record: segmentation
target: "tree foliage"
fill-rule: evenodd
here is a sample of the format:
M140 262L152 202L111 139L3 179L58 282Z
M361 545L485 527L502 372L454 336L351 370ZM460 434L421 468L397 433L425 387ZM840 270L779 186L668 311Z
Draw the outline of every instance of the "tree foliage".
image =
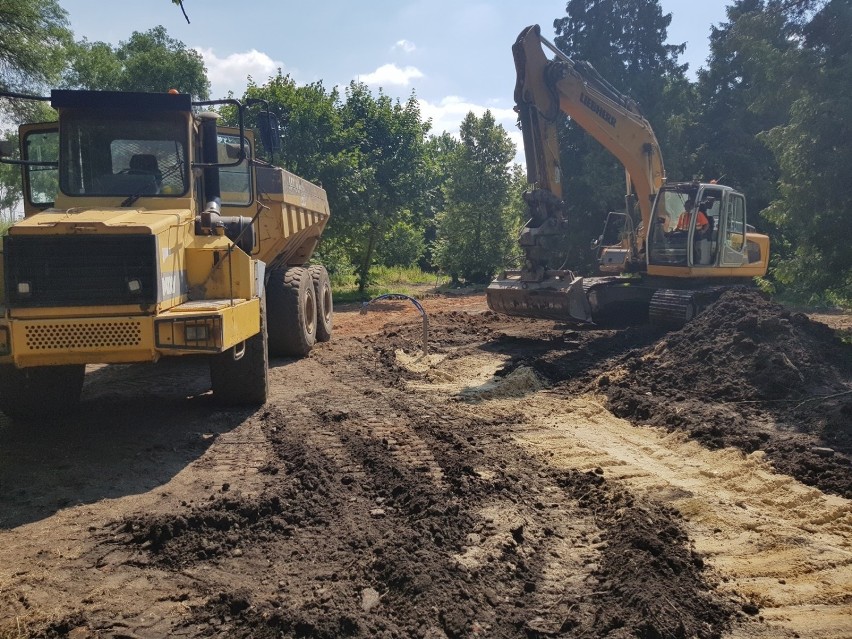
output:
M775 273L778 281L802 296L827 299L852 304L852 245L841 229L845 229L852 203L848 174L852 161L852 5L846 0L829 0L804 27L800 54L804 63L796 65L790 84L797 88L786 122L770 129L762 137L774 154L779 166L779 196L766 208L765 215L779 227L783 245L790 248L781 255Z
M513 231L517 230L519 219L514 204L510 164L516 149L502 126L497 124L490 111L478 119L471 111L464 119L460 128L461 142L450 151L447 159L448 177L443 188L445 207L437 219L437 239L434 252L435 263L457 281L460 277L473 282L487 282L500 267L506 263L513 249Z
M429 182L429 164L427 160L425 139L431 124L422 120L417 100L412 96L404 103L393 100L381 92L375 97L365 84L352 81L346 91L346 97L341 110L341 121L346 147L351 150L352 164L348 182L353 186L349 198L349 206L338 212L338 225L347 236L359 280L359 289L363 292L369 281L369 272L380 243L404 210L416 211L422 208L425 202L424 188Z
M71 43L71 33L68 27L67 15L56 0L0 0L0 91L36 92L57 79L64 66L66 47Z
M694 175L706 180L718 179L748 194L750 211L756 213L765 208L776 194L777 162L768 148L758 138L759 133L785 121L790 102L789 77L786 72L792 62L790 55L795 53L795 33L780 11L767 11L763 0L738 0L727 8L728 22L711 28L709 65L698 72L699 115L689 134L689 146L692 156L690 164ZM773 86L774 97L768 101L767 85Z
M210 85L201 55L193 49L188 49L184 43L169 36L163 26L157 26L145 32L133 32L129 39L115 46L102 42L90 42L84 39L74 44L71 50L70 68L65 77L66 86L76 88L123 91L165 92L173 88L199 99L208 99Z
M426 247L423 229L413 220L413 216L407 210L393 223L385 234L381 245L378 250L378 260L384 267L414 267L423 255Z

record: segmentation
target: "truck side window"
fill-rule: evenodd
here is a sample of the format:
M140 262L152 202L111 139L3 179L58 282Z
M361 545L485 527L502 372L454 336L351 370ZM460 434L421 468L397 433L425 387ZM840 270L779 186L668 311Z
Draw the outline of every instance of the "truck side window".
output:
M245 146L247 159L236 166L219 168L221 198L223 206L248 206L252 201L251 177L249 159L252 155L249 139L245 139ZM225 134L220 132L218 136L218 163L230 163L239 157L240 143L240 137L236 135Z
M27 193L24 194L30 204L36 207L51 207L59 190L59 172L58 167L42 166L29 166L25 168L27 176ZM40 131L27 134L24 140L25 156L26 160L42 162L59 162L59 134L57 129L53 131Z

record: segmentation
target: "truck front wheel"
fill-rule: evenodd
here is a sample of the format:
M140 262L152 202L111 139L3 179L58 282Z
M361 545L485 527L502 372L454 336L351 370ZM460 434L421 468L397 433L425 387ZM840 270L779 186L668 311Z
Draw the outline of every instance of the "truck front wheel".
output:
M20 369L11 364L2 364L0 368L0 410L11 418L24 421L36 419L57 419L75 409L78 405L83 385L85 373L85 365L40 366Z
M260 332L243 342L214 357L210 362L211 385L215 400L226 405L263 405L268 399L268 343L265 299L261 299Z
M307 268L292 267L285 269L276 269L272 271L266 286L270 322L269 329L269 344L271 354L278 356L304 357L309 354L317 338L317 300L312 278Z

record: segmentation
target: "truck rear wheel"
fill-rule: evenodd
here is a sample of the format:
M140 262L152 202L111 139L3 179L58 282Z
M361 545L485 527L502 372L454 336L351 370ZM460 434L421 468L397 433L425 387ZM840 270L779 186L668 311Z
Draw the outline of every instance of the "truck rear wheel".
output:
M265 299L261 299L260 332L243 342L214 357L210 362L211 385L214 397L218 402L228 405L263 405L268 399L268 342Z
M0 365L0 410L11 418L21 420L44 419L57 419L77 407L81 394L85 373L85 365L42 366L20 369L11 364Z
M317 334L317 300L312 278L307 268L292 267L285 269L276 269L272 271L266 287L269 313L269 343L270 353L277 356L304 357L309 354L316 340Z
M325 342L330 341L332 333L333 323L333 300L330 279L327 271L325 267L321 265L312 265L308 269L313 281L317 303L317 317L316 340L320 342Z

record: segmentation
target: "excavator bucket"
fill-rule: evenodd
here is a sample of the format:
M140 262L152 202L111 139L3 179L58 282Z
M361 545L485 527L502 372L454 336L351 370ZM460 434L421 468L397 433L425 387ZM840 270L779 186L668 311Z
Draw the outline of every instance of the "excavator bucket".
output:
M508 315L546 319L577 323L592 323L591 307L585 293L582 277L551 277L538 282L522 281L518 274L505 273L490 284L486 290L487 303L491 310Z

